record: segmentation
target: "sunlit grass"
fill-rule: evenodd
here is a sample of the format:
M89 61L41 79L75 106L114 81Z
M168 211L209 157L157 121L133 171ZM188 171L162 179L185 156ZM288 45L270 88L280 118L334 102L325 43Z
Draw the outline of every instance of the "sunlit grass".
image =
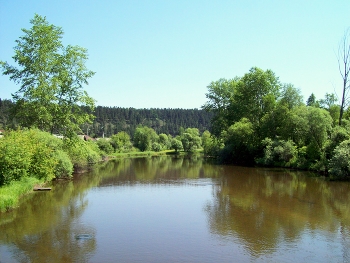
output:
M143 152L137 151L121 153L115 153L110 156L112 157L118 158L133 157L139 157L156 156L163 156L168 154L172 152L174 152L174 150L166 150L164 151L157 152L151 151L147 151Z
M117 158L136 157L141 157L156 156L175 155L186 155L191 154L202 153L203 151L203 149L199 149L195 151L190 153L182 151L175 152L175 150L166 150L157 152L153 151L146 151L142 152L140 151L136 151L120 153L114 153L109 156L112 158Z
M4 212L9 210L14 207L18 206L19 201L20 197L30 192L37 183L38 185L41 181L36 178L30 177L27 177L23 178L19 181L14 181L12 182L8 185L0 187L0 212Z

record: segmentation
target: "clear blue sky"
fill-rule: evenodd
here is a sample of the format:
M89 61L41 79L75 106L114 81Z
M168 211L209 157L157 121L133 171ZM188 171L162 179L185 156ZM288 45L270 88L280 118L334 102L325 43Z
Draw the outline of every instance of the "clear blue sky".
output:
M65 45L72 44L87 48L89 53L88 68L96 72L86 89L90 96L96 99L97 105L142 108L200 108L206 101L205 94L210 83L224 77L228 79L238 76L243 76L253 66L274 71L283 83L291 83L301 90L305 100L313 92L318 99L323 98L326 92L340 95L341 83L336 54L339 42L346 28L350 26L350 0L232 0L228 1L182 0L151 0L147 1L91 0L58 1L38 0L0 0L0 59L15 65L12 59L16 39L23 34L20 28L30 28L30 21L36 13L46 17L49 22L64 29L63 41ZM10 82L7 76L0 75L0 98L9 98L19 87Z

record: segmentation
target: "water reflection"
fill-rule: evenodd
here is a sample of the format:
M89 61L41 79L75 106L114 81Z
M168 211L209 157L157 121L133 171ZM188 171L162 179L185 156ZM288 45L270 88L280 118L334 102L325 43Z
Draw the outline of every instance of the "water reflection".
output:
M96 250L95 232L94 228L88 225L83 224L78 220L88 205L85 197L84 190L87 187L86 180L78 180L80 181L59 182L54 185L54 189L49 192L37 192L32 194L30 198L22 202L21 207L9 213L0 214L0 245L5 244L12 253L13 262L88 262L88 257ZM92 237L84 240L75 237L83 233Z
M327 255L334 261L350 262L350 184L343 182L328 182L320 178L312 178L302 173L272 169L262 169L213 165L196 156L191 157L159 157L115 160L96 167L87 174L75 176L74 180L56 182L51 192L36 192L24 199L20 207L9 213L0 214L0 262L100 262L101 258L95 258L103 248L99 247L103 242L99 238L99 225L85 220L83 215L87 213L92 217L96 211L90 211L89 201L97 201L88 197L90 192L95 188L94 197L105 204L109 203L116 207L113 200L103 200L105 190L118 188L118 195L122 194L120 186L127 188L136 188L140 185L153 187L190 185L199 186L206 183L205 191L211 188L211 199L199 209L206 219L204 228L196 233L209 232L201 237L194 246L202 248L201 254L208 250L207 255L200 256L191 254L192 262L209 262L215 254L224 256L222 251L238 251L241 247L250 256L234 257L238 260L247 261L298 262L298 253L302 260L309 256L314 260L317 254L319 261L325 262L324 243L330 251ZM151 227L156 229L159 225L164 210L156 211L154 207L153 216L157 214L159 218L153 219L158 224ZM124 223L119 211L115 211L118 220ZM231 261L233 255L228 252L226 262ZM99 207L101 213L110 207ZM302 251L305 244L309 247L309 251ZM115 198L112 191L108 193L109 198ZM187 207L183 216L193 208ZM193 222L199 221L195 217L192 212ZM144 194L145 188L140 188L140 193ZM174 240L177 230L172 233ZM216 262L225 262L223 258ZM122 204L117 204L126 211ZM138 209L136 206L127 209ZM183 260L187 255L181 255ZM164 236L157 239L162 241ZM295 260L290 259L292 254ZM169 200L174 204L175 200ZM125 232L126 237L130 234Z
M206 210L208 214L211 231L223 237L234 239L238 238L245 246L252 256L258 257L262 255L272 253L283 243L297 243L305 233L315 234L322 231L328 233L330 238L342 238L343 261L349 262L350 243L348 239L350 232L350 185L346 183L340 183L328 182L319 178L310 178L300 173L287 171L236 167L221 167L223 176L221 185L215 186L215 202L207 206Z

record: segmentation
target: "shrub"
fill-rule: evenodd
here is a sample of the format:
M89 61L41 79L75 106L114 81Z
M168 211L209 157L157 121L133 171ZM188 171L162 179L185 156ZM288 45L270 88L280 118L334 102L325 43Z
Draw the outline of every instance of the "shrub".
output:
M29 130L22 130L7 132L4 137L0 141L0 185L8 184L12 181L17 181L28 176L37 178L43 181L48 181L53 179L57 175L55 170L58 163L56 152L62 148L62 143L60 139L56 138L50 134L45 132L42 132L36 129Z
M98 162L101 158L100 151L96 143L91 141L84 141L77 137L74 137L70 139L68 138L64 139L64 144L63 148L67 153L71 160L75 168L82 167L87 166L87 165Z
M152 151L159 152L161 149L161 145L159 143L155 142L153 142L152 145Z
M55 158L57 161L57 163L55 167L55 177L58 178L71 177L71 176L73 172L73 165L67 153L62 150L59 150L55 152Z
M329 173L332 179L344 179L348 177L350 177L350 140L346 140L339 144L335 149L333 153L333 157L331 159L329 163Z
M23 177L29 176L28 175L29 168L31 164L32 155L31 144L29 138L25 136L23 136L24 132L22 131L18 131L14 132L9 132L5 134L5 137L0 140L0 185L8 184L12 181L19 180Z
M262 143L264 146L264 156L256 161L259 163L265 165L272 165L277 166L288 167L293 166L297 159L297 150L294 142L290 140L286 141L282 140L272 140L269 138L267 138L262 141Z
M97 144L100 150L107 154L109 154L113 153L114 149L111 144L107 139L102 138L97 140Z

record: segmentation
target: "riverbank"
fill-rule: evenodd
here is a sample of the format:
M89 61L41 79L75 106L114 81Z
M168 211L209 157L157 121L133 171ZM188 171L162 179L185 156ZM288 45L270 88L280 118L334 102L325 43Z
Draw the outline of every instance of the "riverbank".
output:
M19 181L14 181L7 185L0 187L0 212L6 212L16 207L19 203L21 198L26 195L33 191L34 186L44 184L39 179L32 177L26 177L24 178L23 178Z
M119 158L138 157L145 157L158 156L175 155L184 156L182 155L187 155L190 153L182 151L169 150L165 150L163 151L156 152L154 151L146 151L142 152L138 151L133 152L121 153L115 153L108 156L108 158ZM204 151L202 150L198 150L193 153L201 153Z

